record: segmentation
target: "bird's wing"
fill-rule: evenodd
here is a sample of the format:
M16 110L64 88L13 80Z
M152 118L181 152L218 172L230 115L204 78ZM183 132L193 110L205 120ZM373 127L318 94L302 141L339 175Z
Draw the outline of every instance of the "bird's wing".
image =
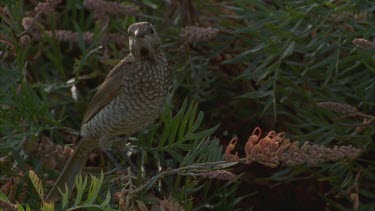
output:
M85 124L95 115L117 95L122 86L122 81L131 68L134 68L134 65L132 56L128 56L112 69L104 81L100 86L98 90L91 100L88 106L85 114L82 121L82 125Z

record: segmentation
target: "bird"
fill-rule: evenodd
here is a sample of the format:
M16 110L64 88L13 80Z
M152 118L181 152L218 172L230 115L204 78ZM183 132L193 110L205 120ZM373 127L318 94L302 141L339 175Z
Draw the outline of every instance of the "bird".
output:
M128 29L129 43L129 54L116 65L109 73L89 103L83 118L78 139L79 141L75 148L74 153L68 161L46 198L45 201L57 201L60 197L59 189L64 192L67 186L70 195L75 182L75 178L83 168L88 158L90 153L94 148L108 146L119 136L129 136L145 128L154 122L159 116L163 108L171 81L167 60L161 49L161 43L159 35L152 24L148 22L140 22L130 25Z

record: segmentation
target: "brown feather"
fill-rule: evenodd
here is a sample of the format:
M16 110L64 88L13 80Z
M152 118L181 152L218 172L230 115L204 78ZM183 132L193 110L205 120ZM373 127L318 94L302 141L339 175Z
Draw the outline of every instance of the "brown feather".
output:
M129 55L113 68L107 76L104 82L100 86L98 90L91 100L88 106L85 114L82 121L82 125L85 124L94 116L117 95L122 86L122 81L126 75L129 71L128 70L133 68L133 56Z

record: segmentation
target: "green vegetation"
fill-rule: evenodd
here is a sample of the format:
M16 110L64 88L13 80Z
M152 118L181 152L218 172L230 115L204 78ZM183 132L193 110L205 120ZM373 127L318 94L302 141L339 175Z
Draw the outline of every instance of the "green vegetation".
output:
M105 210L285 210L375 210L375 204L375 112L375 5L372 0L325 1L321 0L280 1L242 0L227 1L213 0L204 1L192 0L168 1L142 0L121 1L87 0L51 0L44 2L15 0L3 0L0 5L0 208L7 210L76 210L81 208ZM62 201L54 204L44 202L43 196L48 192L71 153L87 104L110 69L128 54L127 27L137 21L151 21L160 35L173 77L173 86L160 119L153 125L130 138L129 143L117 143L106 152L99 150L93 152L84 171L96 176L77 177L76 188L72 197L63 196ZM254 145L247 139L256 127L262 128L263 134L252 138Z

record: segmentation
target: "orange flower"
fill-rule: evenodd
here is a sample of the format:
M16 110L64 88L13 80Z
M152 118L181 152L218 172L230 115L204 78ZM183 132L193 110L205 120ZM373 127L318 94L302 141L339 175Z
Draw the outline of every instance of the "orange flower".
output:
M224 156L226 161L230 162L233 161L238 161L239 159L238 154L237 156L237 151L235 154L231 154L231 151L233 151L237 143L238 138L236 137L234 137L230 142L227 147L225 151L225 155Z

